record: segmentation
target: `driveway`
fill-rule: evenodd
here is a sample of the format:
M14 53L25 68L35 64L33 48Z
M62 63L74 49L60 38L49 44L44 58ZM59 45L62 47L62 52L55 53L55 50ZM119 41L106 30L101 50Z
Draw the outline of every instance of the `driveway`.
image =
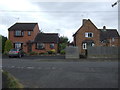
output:
M65 61L67 62L62 61L62 58L60 62L52 61L54 62L44 61L46 62L37 59L36 61L34 57L34 60L25 59L25 57L21 59L15 58L4 58L3 61L3 69L10 72L13 75L27 88L27 87L30 88L117 88L118 86L118 62L116 61L108 61L110 62L104 61L99 62L89 61L84 61L84 60L73 62L72 60L71 62Z

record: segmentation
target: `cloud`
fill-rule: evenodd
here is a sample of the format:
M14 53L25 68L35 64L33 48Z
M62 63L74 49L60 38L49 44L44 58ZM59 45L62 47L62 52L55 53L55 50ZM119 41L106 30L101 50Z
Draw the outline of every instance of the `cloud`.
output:
M4 36L8 35L4 33L7 33L7 28L8 28L16 22L38 22L40 29L42 29L43 32L60 33L60 35L63 35L69 37L70 41L72 41L72 36L82 24L82 19L87 18L91 19L95 25L99 28L101 28L105 25L109 28L118 28L117 21L118 18L117 7L112 8L111 5L113 3L109 2L31 2L28 0L8 0L10 1L2 0L4 1L0 2L0 16L2 17L1 21L2 29L0 25L0 27L2 30L0 33L6 35Z

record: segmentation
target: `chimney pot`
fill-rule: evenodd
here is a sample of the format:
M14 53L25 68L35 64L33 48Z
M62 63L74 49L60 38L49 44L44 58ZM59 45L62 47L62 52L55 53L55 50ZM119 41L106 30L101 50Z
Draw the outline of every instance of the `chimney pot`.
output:
M103 29L106 29L106 26L103 26Z
M88 19L83 19L83 26L87 20Z

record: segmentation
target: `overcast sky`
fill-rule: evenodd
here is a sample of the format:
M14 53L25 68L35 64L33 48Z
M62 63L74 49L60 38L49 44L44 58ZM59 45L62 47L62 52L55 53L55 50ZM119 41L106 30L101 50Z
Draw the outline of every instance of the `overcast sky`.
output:
M0 18L1 16L0 23L0 34L2 34L4 36L8 36L8 29L9 27L17 22L37 22L39 25L39 29L44 32L47 33L59 33L61 37L62 36L67 36L71 42L73 39L72 35L81 27L83 18L84 19L90 19L99 29L104 27L105 25L107 28L114 29L118 29L118 5L111 7L112 4L118 0L113 0L109 2L104 0L104 2L63 2L39 2L39 0L35 2L31 2L35 0L4 0L0 1Z

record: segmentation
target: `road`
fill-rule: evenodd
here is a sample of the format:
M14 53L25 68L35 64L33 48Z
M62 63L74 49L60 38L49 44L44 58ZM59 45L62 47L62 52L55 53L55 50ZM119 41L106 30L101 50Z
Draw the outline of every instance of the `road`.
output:
M91 61L87 60L87 61L82 60L76 61L66 61L62 59L59 59L59 63L54 57L54 59L51 63L50 59L42 59L39 57L33 57L31 60L29 57L25 57L23 58L3 58L3 70L5 70L9 72L13 75L27 88L117 88L118 86L118 62L116 61Z

